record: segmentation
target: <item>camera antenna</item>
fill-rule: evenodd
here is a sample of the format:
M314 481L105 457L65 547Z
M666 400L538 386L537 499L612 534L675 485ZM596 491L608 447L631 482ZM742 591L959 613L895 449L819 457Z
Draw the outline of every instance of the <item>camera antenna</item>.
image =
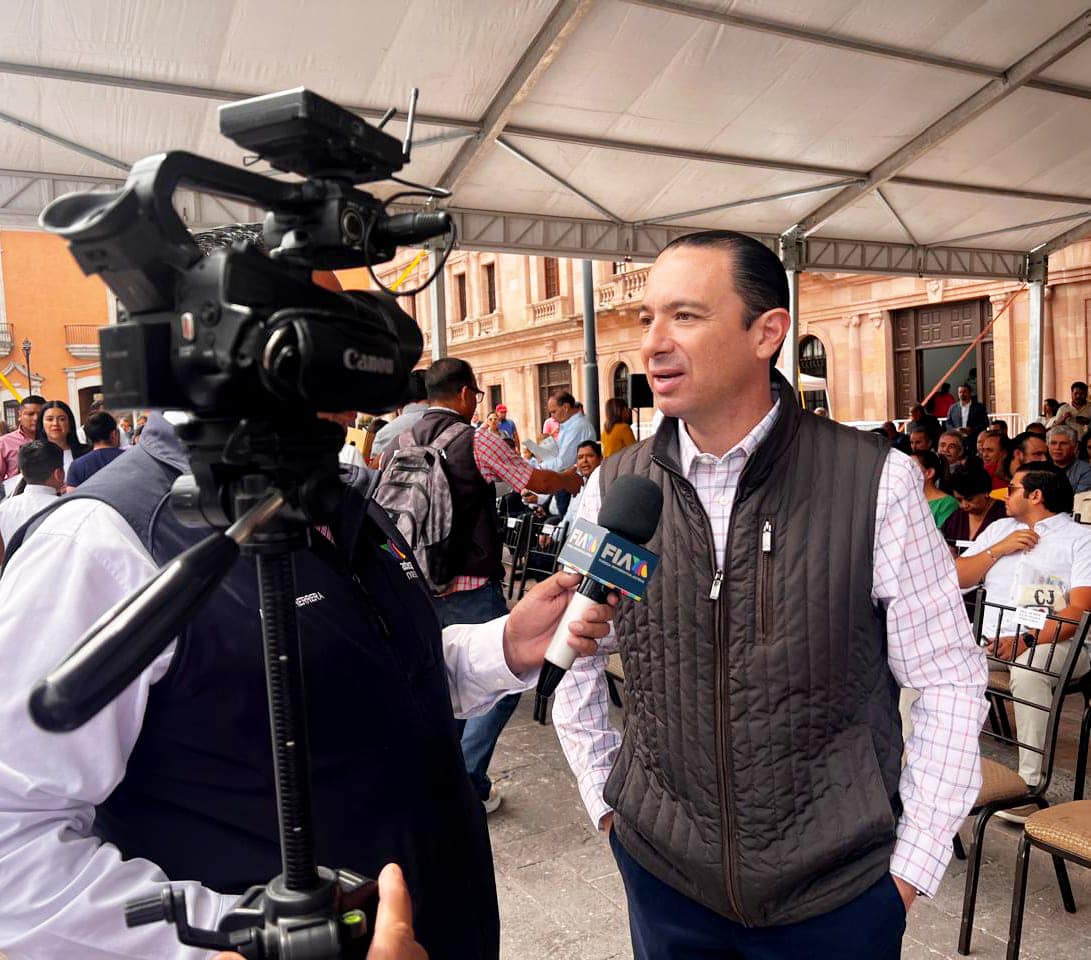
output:
M376 125L377 129L383 129L388 122L396 115L397 111L396 107L390 107L384 114Z
M419 96L419 88L414 87L411 91L410 98L405 136L402 149L403 161L406 165L410 161L412 145L412 140L415 122L415 115L417 103Z

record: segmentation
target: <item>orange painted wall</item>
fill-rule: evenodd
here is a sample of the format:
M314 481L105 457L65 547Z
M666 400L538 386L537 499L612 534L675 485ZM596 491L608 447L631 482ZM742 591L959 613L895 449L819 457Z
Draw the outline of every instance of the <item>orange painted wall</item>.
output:
M91 358L75 358L66 349L65 324L107 324L109 316L106 286L96 277L87 277L81 272L62 239L40 232L0 230L0 259L7 320L14 328L14 343L10 356L0 358L0 371L11 361L23 366L22 340L28 337L32 341L31 364L33 375L42 377L42 391L47 399L69 400L68 383L64 369L92 363ZM26 389L26 377L17 373L8 376L21 393ZM94 370L80 372L80 377L92 376Z

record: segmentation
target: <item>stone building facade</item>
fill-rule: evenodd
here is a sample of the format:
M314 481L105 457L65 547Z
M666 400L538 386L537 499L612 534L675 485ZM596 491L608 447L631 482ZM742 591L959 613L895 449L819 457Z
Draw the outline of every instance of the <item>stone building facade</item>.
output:
M991 411L1027 420L1028 296L1021 284L1000 281L940 280L849 274L804 274L801 284L801 369L826 379L827 393L807 393L809 404L826 403L841 421L877 421L905 416L910 403L922 397L984 328L995 321L951 380L972 379ZM584 381L581 261L457 250L446 265L448 352L472 362L486 396L481 413L503 400L525 437L540 430L548 391L566 386L581 400L587 393ZM21 341L31 339L33 386L51 398L66 399L81 415L100 386L96 327L115 319L113 299L98 279L83 277L62 240L39 232L1 231L0 236L0 368L21 394L28 388ZM1088 379L1091 350L1091 240L1077 243L1051 257L1044 328L1043 396L1066 400L1071 381ZM597 370L602 400L627 393L627 378L641 372L639 325L635 316L649 268L645 263L592 263L598 336ZM400 301L425 329L424 365L430 360L431 290ZM378 272L385 283L393 283L417 255L406 249ZM366 270L339 272L344 288L368 287ZM426 258L413 267L403 284L406 289L419 285L428 269ZM0 383L0 397L9 420L14 418L14 397Z
M1013 282L813 273L801 278L801 369L826 380L826 395L807 393L809 404L826 403L838 420L857 422L904 418L911 404L924 397L984 330L985 334L949 378L953 387L968 379L993 413L1010 414L1018 425L1038 415L1026 408L1028 364L1028 296L1024 285ZM446 266L448 353L472 362L486 396L481 413L502 399L521 428L531 421L539 426L549 386L570 385L577 398L583 398L582 262L457 250ZM1088 379L1091 350L1091 240L1075 244L1051 257L1044 329L1043 396L1067 400L1071 381ZM637 311L647 276L648 264L593 262L601 400L624 390L625 377L642 372ZM409 308L425 330L426 362L430 348L431 294L417 294ZM379 274L391 283L413 258L407 251ZM415 283L423 279L426 262L418 266Z

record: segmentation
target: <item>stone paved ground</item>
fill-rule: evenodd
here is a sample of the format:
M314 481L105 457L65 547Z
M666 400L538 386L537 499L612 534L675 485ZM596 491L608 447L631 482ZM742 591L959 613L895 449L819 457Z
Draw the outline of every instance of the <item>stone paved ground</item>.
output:
M499 741L492 773L504 796L504 805L490 819L501 914L504 960L607 960L630 957L624 891L607 844L590 825L552 728L536 725L531 718L532 697L526 697ZM1022 956L1026 960L1091 960L1091 871L1069 868L1079 912L1068 916L1061 906L1050 861L1040 853L1032 856ZM971 956L987 960L1000 960L1005 954L1017 838L1016 829L997 822L988 829ZM903 953L905 960L941 960L955 957L965 871L963 864L953 860L936 899L918 901L911 912ZM1071 795L1071 778L1062 777L1057 788Z

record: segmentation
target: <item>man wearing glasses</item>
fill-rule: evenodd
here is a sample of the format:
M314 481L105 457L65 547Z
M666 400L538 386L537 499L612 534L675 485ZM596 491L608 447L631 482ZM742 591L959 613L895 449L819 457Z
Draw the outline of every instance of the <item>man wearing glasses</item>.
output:
M441 625L483 623L509 613L503 593L502 539L496 507L496 482L506 482L516 491L528 489L540 494L578 493L582 482L576 474L534 468L506 443L502 435L486 430L474 430L469 423L484 397L471 366L464 360L450 357L437 360L424 374L429 408L410 430L415 444L441 446L445 457L434 467L445 471L454 507L453 526L446 555L454 561L455 578L434 600ZM462 737L463 753L470 778L487 812L493 812L501 802L486 773L498 737L519 702L519 693L500 700L487 714L467 721ZM387 450L388 455L399 446L394 439Z
M1007 518L991 524L956 562L960 588L967 589L983 581L989 600L1014 607L1047 605L1061 617L1077 621L1091 606L1091 529L1072 520L1073 492L1065 473L1051 463L1029 462L1018 467L1007 489ZM1056 644L1050 669L1059 669L1068 653L1068 641L1075 629L1069 624L1058 630L1054 623L1033 632L1018 624L1014 612L1004 611L1002 622L996 610L988 607L982 631L997 657L1014 660L1010 682L1019 737L1023 742L1044 744L1047 713L1024 705L1025 701L1047 707L1052 700L1054 682L1044 674L1018 669L1019 664L1046 667L1051 645ZM1037 784L1041 775L1042 754L1020 748L1018 773L1030 787ZM1005 820L1022 822L1035 806L997 813ZM1073 676L1080 677L1089 669L1087 650L1082 651Z

